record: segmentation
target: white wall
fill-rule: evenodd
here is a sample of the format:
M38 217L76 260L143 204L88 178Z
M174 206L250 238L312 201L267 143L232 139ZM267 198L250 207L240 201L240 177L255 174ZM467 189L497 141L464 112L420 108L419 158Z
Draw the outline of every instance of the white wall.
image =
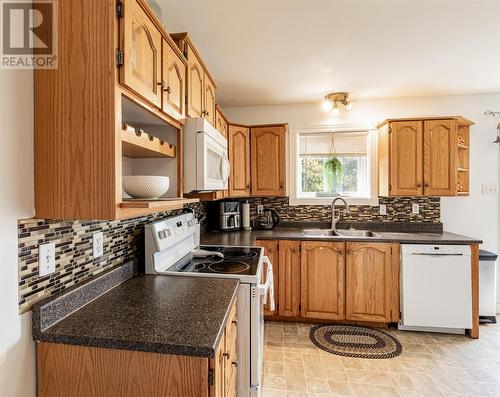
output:
M476 122L471 129L471 191L469 197L442 198L442 219L445 230L483 239L482 248L500 253L500 205L499 196L487 196L481 194L481 184L500 184L500 146L492 143L496 135L497 119L482 115L485 110L500 110L500 93L486 94L451 96L361 100L355 102L352 109L341 114L339 118L332 119L330 115L322 110L320 104L307 104L249 107L223 108L224 112L231 121L250 124L287 122L291 125L374 123L387 118L424 115L462 115ZM500 304L500 292L497 298Z
M1 125L0 164L0 291L0 396L25 397L35 396L35 364L34 345L32 341L30 313L20 316L18 310L17 220L34 216L33 185L33 73L29 71L12 71L0 70L0 121Z

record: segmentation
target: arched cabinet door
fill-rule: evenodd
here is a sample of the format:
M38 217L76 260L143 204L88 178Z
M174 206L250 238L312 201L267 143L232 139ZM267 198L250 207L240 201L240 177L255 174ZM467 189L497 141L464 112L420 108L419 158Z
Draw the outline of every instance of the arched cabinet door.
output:
M215 87L207 75L205 73L204 78L204 116L215 128L216 124L216 106L215 91Z
M120 70L120 82L159 108L161 107L162 90L161 67L161 50L162 36L160 32L145 12L140 3L136 0L127 0L124 8L123 27L123 42L122 44L124 60L123 66Z
M390 323L394 296L393 289L397 286L393 286L393 269L392 256L395 249L394 244L382 243L369 243L347 242L346 247L346 320Z
M429 196L451 196L456 194L457 176L457 138L458 124L457 120L450 119L446 120L427 120L423 122L424 160L424 195Z
M250 195L250 132L249 128L240 126L230 125L229 130L228 145L229 149L229 159L231 167L229 182L229 195L232 197L242 197Z
M345 316L344 310L345 284L344 276L345 272L345 254L344 243L332 242L310 241L301 242L301 317L330 320L343 320Z
M423 134L421 121L401 121L397 122L391 122L390 129L390 164L391 179L389 190L390 195L397 196L418 196L423 194Z
M162 88L163 94L162 107L163 111L169 114L173 112L183 116L185 115L185 98L186 76L186 67L180 58L165 39L163 42L162 46L163 58L163 72L162 76L164 83Z
M192 48L188 44L187 49L187 58L189 62L188 67L188 101L187 112L190 117L204 117L204 105L203 101L204 93L204 71L201 63Z
M252 196L285 196L285 143L286 125L273 125L271 126L251 127L251 192Z

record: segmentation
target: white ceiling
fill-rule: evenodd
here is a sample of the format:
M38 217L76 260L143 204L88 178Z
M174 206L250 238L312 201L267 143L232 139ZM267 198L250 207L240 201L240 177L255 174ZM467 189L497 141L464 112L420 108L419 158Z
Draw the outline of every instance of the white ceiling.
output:
M218 84L218 102L223 106L239 106L309 102L321 99L326 93L334 91L348 91L356 98L393 97L490 92L500 92L500 0L157 0L162 8L164 21L169 32L188 31Z

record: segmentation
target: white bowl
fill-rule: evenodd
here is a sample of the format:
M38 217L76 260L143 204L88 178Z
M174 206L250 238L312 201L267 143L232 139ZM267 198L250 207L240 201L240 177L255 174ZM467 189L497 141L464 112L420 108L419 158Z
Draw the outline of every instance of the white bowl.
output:
M133 198L142 199L154 199L162 196L169 190L169 177L161 176L133 175L135 176L124 176L122 177L124 191Z

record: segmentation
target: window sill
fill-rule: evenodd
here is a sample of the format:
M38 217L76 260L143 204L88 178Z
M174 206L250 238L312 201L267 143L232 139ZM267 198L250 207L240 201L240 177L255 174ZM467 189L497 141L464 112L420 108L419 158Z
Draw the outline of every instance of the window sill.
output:
M308 205L330 205L335 197L307 197L309 198L301 197L289 197L289 206ZM370 198L352 197L341 197L346 201L348 205L360 205L379 206L379 198L377 197Z

